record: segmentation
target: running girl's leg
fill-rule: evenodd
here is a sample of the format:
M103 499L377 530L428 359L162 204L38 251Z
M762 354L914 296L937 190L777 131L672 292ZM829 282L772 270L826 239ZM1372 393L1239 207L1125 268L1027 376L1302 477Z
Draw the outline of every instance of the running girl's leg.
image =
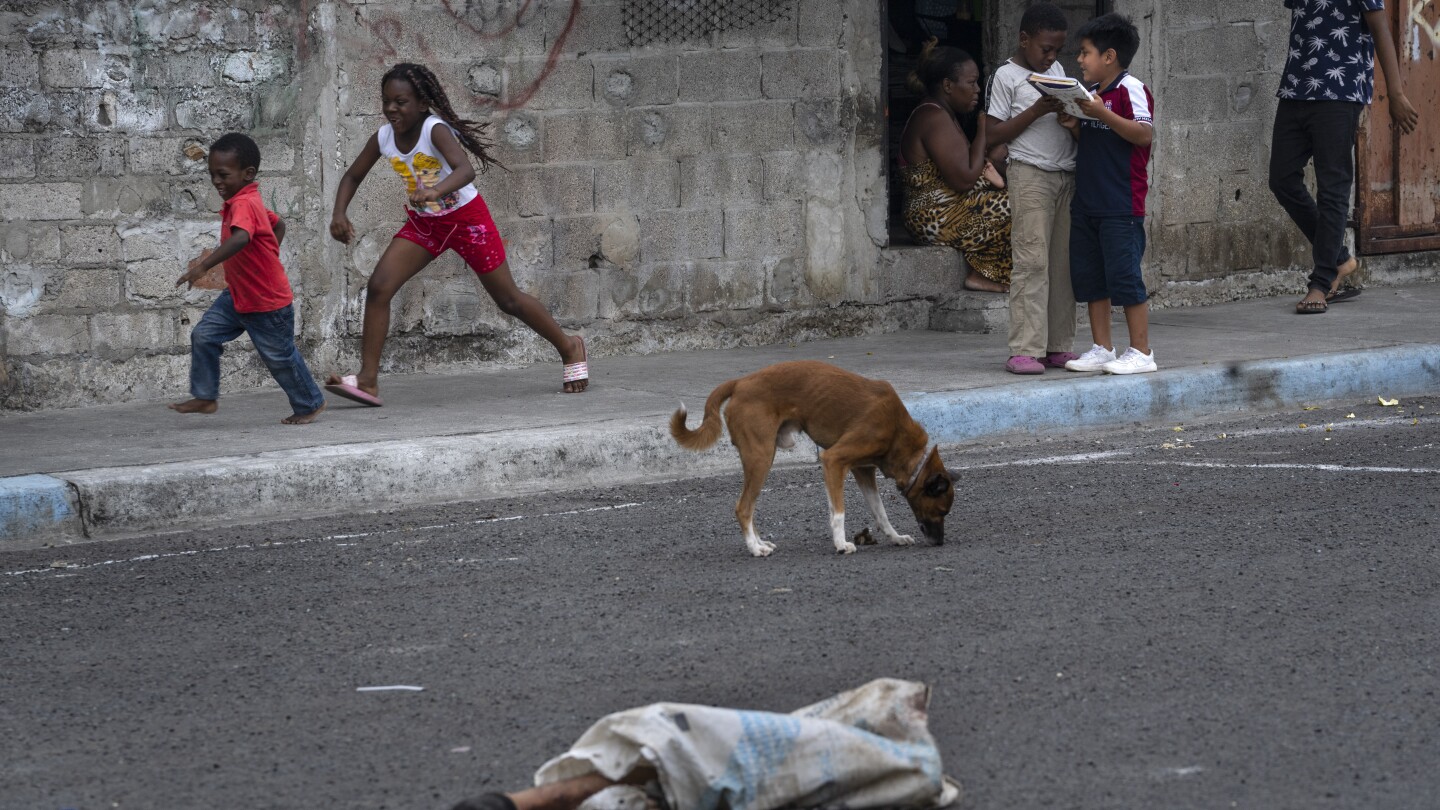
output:
M483 287L503 312L519 319L554 346L560 354L563 364L576 363L586 359L583 341L578 337L566 334L539 300L523 292L517 287L509 270L507 262L503 262L493 270L477 274ZM588 384L588 379L564 383L564 390L568 393L576 393L584 391Z
M402 286L432 262L432 255L423 247L406 239L394 238L382 255L367 284L362 336L362 364L357 376L357 386L371 395L378 395L378 375L380 359L390 323L392 299ZM338 383L338 375L331 375L329 383Z

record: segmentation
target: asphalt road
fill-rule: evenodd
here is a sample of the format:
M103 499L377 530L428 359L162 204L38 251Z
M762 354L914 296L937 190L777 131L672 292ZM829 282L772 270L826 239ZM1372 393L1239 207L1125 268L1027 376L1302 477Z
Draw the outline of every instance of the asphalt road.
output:
M299 520L0 555L0 808L439 808L484 789L515 789L602 714L663 699L785 711L883 675L932 683L931 728L970 808L1420 808L1440 806L1440 398L1381 408L1374 400L1271 415L944 449L963 481L944 547L866 547L848 558L832 553L818 466L776 471L759 505L759 531L779 546L769 559L749 558L733 521L737 476L408 510L345 519ZM890 513L899 530L919 533L903 502L885 486ZM852 487L850 533L867 515ZM425 691L356 692L373 685L416 685Z

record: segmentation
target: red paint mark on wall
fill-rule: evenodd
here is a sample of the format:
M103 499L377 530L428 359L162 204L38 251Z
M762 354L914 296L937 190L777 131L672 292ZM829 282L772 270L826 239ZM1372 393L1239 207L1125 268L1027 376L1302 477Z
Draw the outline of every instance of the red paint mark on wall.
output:
M351 40L345 43L357 52L373 51L381 62L410 61L435 61L435 55L421 35L408 36L402 20L397 17L381 16L372 20L349 0L340 0L338 5L349 11L360 25L373 38L370 42ZM503 100L483 94L474 95L473 99L478 106L502 110L522 108L542 87L553 71L579 16L582 0L570 0L565 23L549 45L544 66L529 84L510 94L510 98ZM511 19L497 31L486 32L471 22L463 12L456 9L453 0L443 0L436 13L444 12L461 29L470 33L479 42L490 42L502 40L511 35L525 22L535 0L522 0ZM302 60L309 52L308 30L310 14L319 0L302 0L297 35L297 51ZM367 5L366 9L376 9L375 5Z

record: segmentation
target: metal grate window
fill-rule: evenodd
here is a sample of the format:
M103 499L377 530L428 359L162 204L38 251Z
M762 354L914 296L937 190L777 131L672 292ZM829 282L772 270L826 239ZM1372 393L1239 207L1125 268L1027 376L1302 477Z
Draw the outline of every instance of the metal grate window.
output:
M706 39L715 33L749 28L794 19L796 0L625 0L624 16L627 39L630 46L643 46L659 43L675 43Z

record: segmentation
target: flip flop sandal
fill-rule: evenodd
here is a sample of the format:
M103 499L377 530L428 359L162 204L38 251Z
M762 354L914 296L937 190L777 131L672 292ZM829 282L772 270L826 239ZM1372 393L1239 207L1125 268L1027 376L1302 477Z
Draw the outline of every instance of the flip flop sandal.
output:
M324 386L326 390L338 396L373 407L379 407L383 405L383 401L377 396L372 395L359 388L356 375L346 375L341 377L339 383L329 383Z
M1307 302L1303 300L1296 305L1296 310L1297 314L1324 314L1328 309L1328 304L1324 301L1315 301Z
M562 383L567 384L582 381L588 381L589 377L588 370L588 352L585 347L584 340L580 338L583 353L585 353L586 359L578 362L563 365L562 374ZM584 389L573 391L568 393L583 393Z
M1349 300L1359 296L1362 292L1362 288L1350 286L1339 288L1336 292L1327 295L1326 300L1327 304Z

